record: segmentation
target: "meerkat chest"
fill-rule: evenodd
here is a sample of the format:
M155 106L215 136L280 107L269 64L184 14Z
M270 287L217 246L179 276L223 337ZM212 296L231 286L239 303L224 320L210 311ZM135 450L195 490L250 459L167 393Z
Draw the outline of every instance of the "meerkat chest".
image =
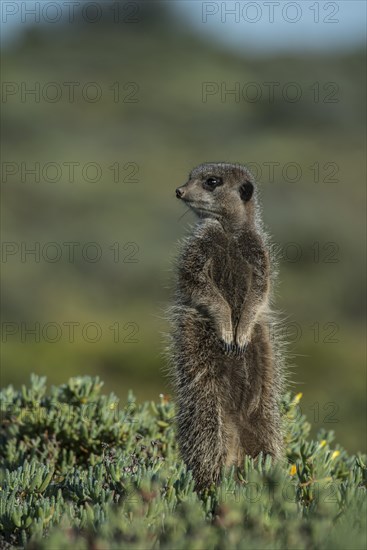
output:
M213 279L219 289L232 307L242 304L249 286L252 272L251 266L244 256L242 251L235 240L229 240L220 244L215 252L213 259Z

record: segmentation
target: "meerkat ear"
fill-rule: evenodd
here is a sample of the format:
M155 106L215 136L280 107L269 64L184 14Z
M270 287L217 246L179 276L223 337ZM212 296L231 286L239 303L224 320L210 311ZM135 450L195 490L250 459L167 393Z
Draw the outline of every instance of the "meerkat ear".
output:
M250 181L246 180L243 184L242 183L239 190L240 192L240 196L243 201L246 202L250 200L253 194L254 190L254 186Z

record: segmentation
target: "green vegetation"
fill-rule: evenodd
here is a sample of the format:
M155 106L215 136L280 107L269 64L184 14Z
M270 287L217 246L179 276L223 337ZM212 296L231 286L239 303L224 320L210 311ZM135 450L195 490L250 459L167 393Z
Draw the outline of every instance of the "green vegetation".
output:
M2 391L1 455L0 502L0 547L25 546L30 549L68 548L85 549L215 549L219 548L286 549L365 549L367 472L365 455L350 456L338 445L332 444L333 433L321 431L313 442L308 439L310 426L297 407L301 396L286 395L282 404L286 433L287 463L273 465L268 459L255 461L247 459L237 473L238 481L234 481L234 470L229 473L218 488L213 487L200 497L194 492L192 478L178 457L175 439L174 406L163 394L159 403L148 402L138 405L131 392L123 406L114 394L101 396L102 383L98 378L82 377L70 379L68 383L51 389L47 395L46 379L32 375L31 384L16 391L11 385Z

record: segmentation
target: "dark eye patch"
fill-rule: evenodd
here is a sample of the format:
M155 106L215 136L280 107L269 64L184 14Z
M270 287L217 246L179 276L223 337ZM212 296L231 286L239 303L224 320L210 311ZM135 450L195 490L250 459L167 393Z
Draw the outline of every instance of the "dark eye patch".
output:
M203 183L203 188L211 191L213 190L220 185L222 185L223 181L222 178L215 176L210 176L205 179Z
M252 183L246 180L240 187L239 192L240 190L240 195L241 199L245 202L248 202L251 198L253 194L254 190L254 187Z

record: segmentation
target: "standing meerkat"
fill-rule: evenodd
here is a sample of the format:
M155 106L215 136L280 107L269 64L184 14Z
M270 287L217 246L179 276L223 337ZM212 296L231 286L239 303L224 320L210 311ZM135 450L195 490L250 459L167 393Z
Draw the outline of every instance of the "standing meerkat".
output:
M201 490L220 479L222 468L242 464L245 455L256 456L261 452L278 459L282 454L282 437L279 403L282 384L282 365L272 345L269 298L272 275L267 234L263 231L255 183L252 174L242 165L223 163L206 163L195 168L190 174L188 182L176 190L176 196L198 214L199 220L191 236L185 239L178 262L175 303L169 312L172 324L170 355L174 387L176 393L178 442L182 458L192 471L197 491Z

